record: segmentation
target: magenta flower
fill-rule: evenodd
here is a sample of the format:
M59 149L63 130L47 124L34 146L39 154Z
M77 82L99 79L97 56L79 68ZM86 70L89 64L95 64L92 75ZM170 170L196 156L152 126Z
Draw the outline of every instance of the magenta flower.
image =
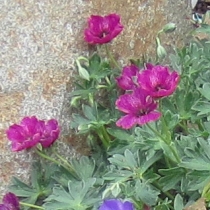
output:
M123 202L120 200L115 199L111 199L109 200L105 200L101 206L100 206L99 210L134 210L134 207L132 203L128 201Z
M53 119L50 120L45 122L46 121L40 121L40 122L42 129L42 136L39 142L44 148L51 146L54 142L54 141L58 139L60 131L57 120Z
M119 110L125 113L126 113L126 115L120 118L116 123L117 126L125 129L129 129L135 125L143 125L149 122L155 121L159 119L161 115L158 111L154 110L157 108L157 102L154 101L152 97L148 94L148 92L140 88L134 90L131 94L125 94L120 96L116 102L116 105Z
M27 117L23 118L19 125L17 124L11 125L7 131L6 132L8 138L12 143L12 151L20 151L22 150L31 148L35 146L39 143L44 147L48 147L58 138L60 131L57 121L53 119L45 122L46 121L39 120L34 116L30 117Z
M2 201L4 202L1 204L0 205L0 210L20 210L19 200L18 199L16 195L10 192L8 193L4 196Z
M149 92L150 95L154 98L159 98L171 95L175 90L177 87L180 77L176 71L170 72L169 68L165 66L159 66L161 65L153 66L150 64L148 64L147 67L149 67L149 68L141 72L138 76L138 82L141 87Z
M129 65L131 66L125 66L123 69L122 74L121 76L116 78L117 83L120 88L124 90L132 90L136 88L137 86L138 88L137 79L137 74L138 74L140 70L137 66L133 65Z
M123 29L123 25L121 25L120 20L120 16L116 14L110 14L106 16L91 15L91 16L88 21L88 28L85 29L84 34L85 41L91 44L104 44L109 42L117 36Z
M41 137L41 129L39 121L35 116L31 117L27 117L23 118L19 125L15 124L9 127L10 128L6 131L8 139L12 142L12 151L20 151L26 149L28 149L36 145L39 141Z

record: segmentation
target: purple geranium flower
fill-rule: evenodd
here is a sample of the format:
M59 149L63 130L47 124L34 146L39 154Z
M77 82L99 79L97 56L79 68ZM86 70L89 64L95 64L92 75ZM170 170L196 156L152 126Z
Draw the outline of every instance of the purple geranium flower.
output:
M125 94L120 96L116 102L116 105L119 110L125 113L126 113L126 115L120 118L116 123L117 126L126 129L128 129L132 127L137 124L142 125L143 125L149 122L158 120L160 118L161 114L157 111L154 110L157 108L157 101L156 103L150 95L149 95L147 91L140 88L134 90L131 94Z
M23 118L19 125L17 124L15 124L9 127L10 128L6 131L8 139L12 142L12 151L19 151L30 148L36 145L39 141L41 137L41 129L39 121L35 116L31 117L27 117Z
M84 34L85 41L91 44L104 44L109 42L117 36L123 29L123 27L120 22L120 16L116 14L110 14L106 16L91 15L91 16L88 21L88 27L89 28L85 29Z
M39 143L44 147L48 147L58 138L60 131L57 121L53 119L46 121L39 120L34 116L30 117L27 117L23 118L19 125L17 124L11 125L7 131L6 131L8 139L12 142L12 151L20 151L22 150L31 148L35 146Z
M137 79L137 74L138 74L140 70L137 66L133 65L129 65L131 66L125 66L123 69L122 74L121 76L116 78L117 83L120 88L124 90L132 90L136 88L137 86L138 88Z
M134 207L132 203L128 201L123 202L123 201L115 199L111 199L109 200L105 200L101 206L100 206L99 210L134 210Z
M44 121L40 121L40 123L42 126L42 136L39 142L44 148L51 146L54 142L54 141L58 139L60 131L57 120L53 119L50 120L46 122Z
M3 204L0 204L0 210L20 210L20 208L19 201L16 195L10 192L8 193L4 196L2 202L3 200Z
M177 87L180 77L176 71L170 72L169 68L165 66L157 65L158 66L153 66L150 64L148 64L147 67L150 67L139 74L138 75L138 79L137 79L139 84L142 88L143 89L147 90L152 97L155 98L159 98L171 95L175 90Z

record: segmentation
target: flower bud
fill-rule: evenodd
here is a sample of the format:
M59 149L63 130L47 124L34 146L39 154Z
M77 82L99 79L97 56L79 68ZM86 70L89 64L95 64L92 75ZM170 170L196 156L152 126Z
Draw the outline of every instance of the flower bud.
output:
M81 99L81 96L76 96L72 98L70 104L72 107L77 107L78 105L78 100Z
M169 33L173 32L176 28L176 25L173 23L169 23L165 25L162 30L163 30L164 33Z
M158 45L157 50L157 54L158 58L163 59L166 57L167 53L165 49L162 45Z

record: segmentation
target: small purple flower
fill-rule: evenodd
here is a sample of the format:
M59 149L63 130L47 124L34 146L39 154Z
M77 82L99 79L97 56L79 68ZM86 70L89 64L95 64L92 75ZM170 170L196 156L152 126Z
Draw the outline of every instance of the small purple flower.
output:
M116 123L117 126L125 129L129 129L135 125L143 125L149 122L155 121L159 119L161 115L158 111L154 110L157 108L157 101L156 103L150 95L149 95L147 91L140 88L134 90L131 94L126 94L122 95L117 99L116 104L117 108L121 111L125 113L126 113L126 115L120 118Z
M44 121L40 121L40 122L42 129L42 136L39 142L44 148L46 148L50 146L54 143L54 141L58 139L60 131L57 120L53 119L50 120L46 122Z
M137 80L140 86L144 89L148 91L150 95L154 98L159 98L171 95L175 90L177 87L180 77L176 71L170 72L169 68L165 66L158 65L156 66L152 66L151 64L147 64L148 69L145 70L138 74L138 78Z
M122 74L121 76L116 78L117 83L120 88L124 90L132 90L136 88L137 86L138 88L137 79L137 74L138 74L140 70L137 66L133 65L129 65L131 66L125 66L123 69Z
M30 117L27 117L23 118L19 125L17 124L11 125L7 131L6 131L8 139L12 142L12 151L20 151L22 150L31 148L35 146L39 143L44 147L48 147L52 145L54 141L58 138L60 131L57 120L53 119L52 119L48 121L39 120L34 116Z
M12 151L20 151L26 149L28 149L36 145L39 141L41 137L41 130L39 120L34 116L32 117L27 117L23 118L19 125L17 124L11 125L7 131L6 131L8 139L12 142Z
M18 199L16 195L10 192L8 193L4 196L2 201L4 202L1 204L0 205L0 210L20 210L19 200Z
M88 21L88 28L85 29L84 34L85 41L91 44L104 44L109 42L117 36L123 29L123 25L121 25L120 20L120 16L116 14L110 14L106 16L91 15L91 16Z
M99 210L134 210L134 207L132 203L128 201L123 202L123 201L115 199L111 199L109 200L105 200L101 206L100 206Z

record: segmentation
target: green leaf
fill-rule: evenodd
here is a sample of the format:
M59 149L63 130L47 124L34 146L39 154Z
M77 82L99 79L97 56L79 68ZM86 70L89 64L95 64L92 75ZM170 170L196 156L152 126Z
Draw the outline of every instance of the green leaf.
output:
M110 197L110 195L116 197L121 193L120 183L118 182L114 183L110 183L103 192L102 195L102 197L103 201L106 197Z
M97 202L101 199L96 195L99 193L98 190L93 187L95 183L96 179L92 178L85 181L75 181L73 182L69 181L68 186L68 192L61 186L57 186L53 188L53 194L48 197L45 201L46 203L42 206L47 210L85 210L91 207Z
M210 25L208 24L201 24L201 27L197 28L195 32L198 33L205 33L210 34Z
M163 157L163 155L162 151L157 151L159 152L153 153L155 154L151 157L145 160L141 165L141 173L145 173L149 168L150 167L156 162Z
M107 130L109 134L120 140L129 141L127 142L131 141L129 142L135 141L135 139L133 135L127 131L115 128L114 129L110 128L107 129Z
M210 83L204 83L202 88L198 88L199 91L206 99L210 100Z
M167 110L164 114L164 119L168 129L173 129L179 122L179 116L178 114L174 114L169 110Z
M201 158L196 160L194 159L188 161L184 161L179 164L179 166L184 168L193 170L202 171L206 171L206 170L210 171L210 162L206 162L202 159Z
M82 180L86 180L92 177L95 169L95 162L94 160L89 158L85 156L81 156L83 157L80 157L79 161L75 160L76 159L72 160L72 165L77 174L80 178Z
M79 74L81 78L86 80L89 81L90 80L90 76L88 71L83 67L81 65L79 61L80 60L76 60L76 62L78 69Z
M166 169L161 169L160 168L159 173L164 176L161 178L160 178L159 182L162 187L163 187L163 191L167 191L171 189L176 189L176 185L180 182L183 176L185 176L185 173L183 169L178 167L174 167L176 168Z
M152 189L152 187L150 185L140 181L141 180L137 180L134 190L135 190L137 200L139 199L144 203L149 206L152 206L156 204L158 197L159 193L160 192L154 189Z
M128 166L133 169L135 169L137 167L137 163L133 154L130 150L126 149L124 154L125 156L126 161Z
M210 102L204 101L198 101L193 107L192 105L192 110L198 111L198 116L206 114L209 114L210 112Z
M103 179L108 181L123 182L127 181L129 178L133 176L133 172L126 170L113 170L115 171L110 171L106 173L103 177Z
M160 141L159 143L161 148L162 148L163 151L166 156L167 157L173 161L176 161L176 158L173 153L171 149L172 147L173 149L175 146L172 142L170 146L163 141ZM175 148L174 150L176 151ZM171 146L171 148L169 147Z
M96 121L96 109L93 107L88 106L83 104L82 108L83 110L83 112L85 116L88 120L95 121Z
M136 166L137 168L137 163L135 158L131 151L127 149L126 149L124 153L124 155L119 154L115 154L110 158L107 159L111 162L110 163L115 165L119 168L122 169L120 168L125 168L129 170L135 170Z
M208 142L201 138L198 138L198 141L200 145L203 150L203 151L206 156L206 158L207 156L210 161L210 147L209 143L206 143Z
M179 194L178 193L175 197L174 202L174 210L182 210L184 208L183 199L181 195Z
M170 208L165 204L160 204L153 209L157 210L170 210ZM181 210L181 209L180 208L180 210Z
M175 69L180 75L182 73L182 69L180 64L180 60L179 56L172 54L171 55L170 53L169 58L171 62L172 69Z

